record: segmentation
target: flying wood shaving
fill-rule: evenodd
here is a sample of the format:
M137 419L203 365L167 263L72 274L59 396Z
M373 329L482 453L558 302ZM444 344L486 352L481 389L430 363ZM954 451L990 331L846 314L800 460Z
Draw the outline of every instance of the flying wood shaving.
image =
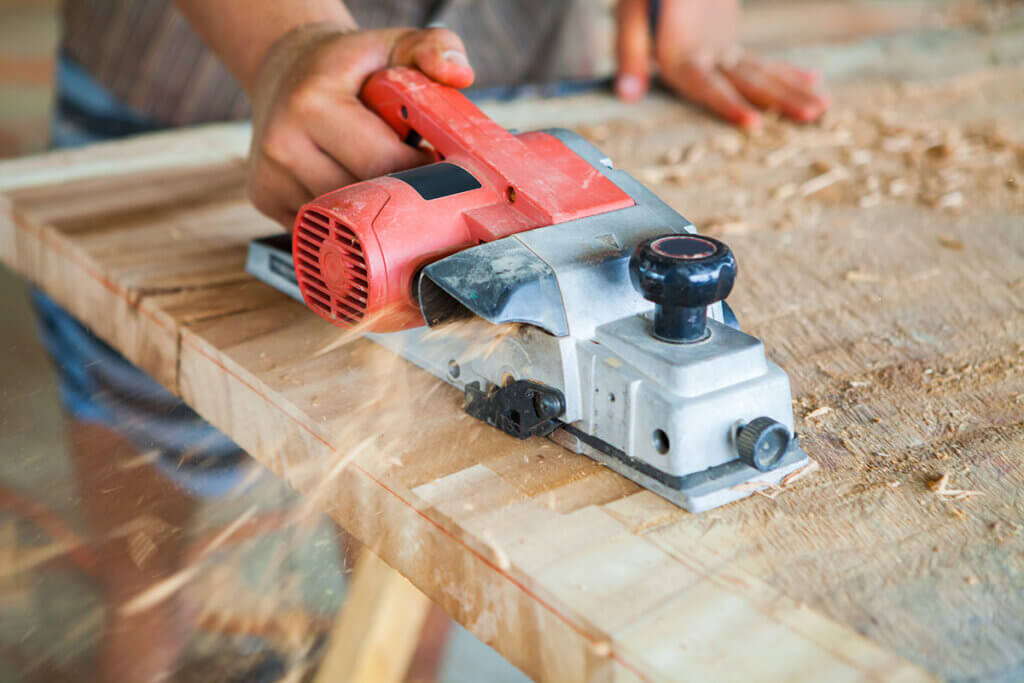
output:
M928 487L932 492L941 497L947 497L954 500L960 500L977 495L982 495L982 491L949 488L950 476L948 472L944 472L941 476L928 482Z
M125 470L134 469L142 466L151 464L159 458L162 452L160 449L154 449L143 453L138 456L119 462L115 465L118 470Z
M176 593L195 577L200 568L200 564L193 564L150 587L127 602L120 610L123 615L130 616L143 612L159 604Z

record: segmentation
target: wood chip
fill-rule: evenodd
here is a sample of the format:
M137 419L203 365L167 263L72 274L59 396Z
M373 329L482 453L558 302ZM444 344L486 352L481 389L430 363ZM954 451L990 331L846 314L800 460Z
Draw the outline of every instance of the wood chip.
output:
M789 182L778 187L772 194L772 199L776 201L781 201L789 198L795 195L798 189L795 183Z
M941 196L937 199L935 204L936 208L942 209L953 210L962 208L964 205L964 196L962 192L958 191L954 191Z
M790 473L783 478L780 483L780 487L786 487L792 484L806 476L820 469L820 466L816 460L810 460L808 464L801 468Z
M932 492L941 497L947 497L955 500L959 500L978 495L982 495L981 491L949 488L950 476L948 472L944 472L941 476L928 482L928 487Z
M821 406L810 413L806 415L805 419L816 419L833 412L832 408L828 406Z
M892 197L901 197L908 193L910 187L908 182L902 178L895 178L889 182L887 190L889 195Z
M881 148L885 151L893 153L897 153L910 150L913 145L913 140L909 137L902 136L898 137L884 137L881 143Z
M836 167L836 168L810 179L800 185L800 194L805 197L810 196L827 188L839 182L841 182L849 178L849 173L844 167Z
M770 168L775 168L789 161L799 154L800 148L793 146L787 146L774 150L764 156L764 164Z
M958 239L948 236L939 236L938 241L941 246L948 249L956 251L962 251L964 248L964 244Z
M848 152L847 158L853 166L863 166L869 164L872 159L871 151L866 149L853 149Z
M858 206L861 208L872 208L879 205L881 201L881 194L877 192L872 192L861 196L858 200Z
M844 279L851 282L868 283L876 283L881 281L881 277L877 274L868 272L858 268L844 272Z
M672 147L665 151L660 160L663 164L672 165L680 163L683 159L684 149L681 147Z

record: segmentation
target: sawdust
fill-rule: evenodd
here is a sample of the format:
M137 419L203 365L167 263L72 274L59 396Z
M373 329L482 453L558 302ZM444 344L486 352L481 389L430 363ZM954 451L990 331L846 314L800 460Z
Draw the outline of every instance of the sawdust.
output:
M767 228L782 229L813 216L816 206L853 206L869 209L911 203L947 214L1003 209L1024 211L1024 192L1017 177L1024 171L1024 142L1014 121L994 116L980 123L962 123L948 119L920 117L919 112L933 109L930 103L977 97L978 88L997 88L995 84L1024 77L1018 72L996 75L990 72L935 84L873 86L870 104L835 107L820 125L796 127L768 116L762 129L744 135L728 129L684 145L673 146L630 170L655 191L671 196L671 189L698 186L710 189L719 186L730 191L716 194L717 213L689 215L700 232L710 229L711 234L741 234ZM637 158L635 140L644 131L626 121L604 126L611 158ZM863 269L867 278L858 278L859 268L850 277L857 282L876 282L869 270ZM704 202L688 200L691 214ZM579 132L592 137L592 131L584 126ZM951 238L969 246L962 235Z

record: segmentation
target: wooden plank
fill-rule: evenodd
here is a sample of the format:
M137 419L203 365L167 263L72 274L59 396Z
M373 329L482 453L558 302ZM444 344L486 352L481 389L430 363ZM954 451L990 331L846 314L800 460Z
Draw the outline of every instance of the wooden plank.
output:
M250 238L278 228L241 202L248 129L241 124L201 127L181 134L160 134L5 162L0 188L18 185L16 204L0 195L0 206L13 229L5 230L0 245L6 263L78 315L98 335L170 390L177 392L178 320L191 321L216 304L216 311L230 311L251 306L250 299L266 298L266 290L257 287L244 275L244 246ZM170 225L159 222L171 210L181 217Z
M408 667L417 646L422 626L431 605L430 601L407 580L366 549L357 561L350 590L327 646L327 651L314 679L319 683L345 681L353 683L401 683L405 678Z
M516 442L461 415L457 393L367 341L349 340L295 303L232 276L253 226L232 183L184 204L142 190L136 207L120 191L124 177L112 176L110 198L90 197L83 212L53 208L78 182L97 183L116 163L45 190L46 161L34 161L29 190L8 181L8 213L0 227L3 260L46 285L60 278L19 242L35 230L48 263L81 262L76 279L113 279L103 302L81 301L64 285L61 302L83 318L123 306L126 316L159 318L172 328L177 350L173 385L192 406L379 554L450 614L532 676L548 680L716 678L921 678L927 676L906 657L946 677L994 676L1014 671L1024 657L1020 484L1024 478L1024 368L1021 361L1024 311L1024 198L1006 170L1021 167L1023 100L1003 85L1023 76L1018 68L924 86L846 86L837 92L838 110L822 128L775 125L747 139L698 117L688 108L655 102L635 111L638 123L611 120L583 131L694 221L728 240L738 253L742 275L733 300L745 327L761 338L793 379L800 432L823 470L789 487L699 517L687 514L591 462L546 442ZM197 268L191 250L176 251L170 230L183 224L205 226L214 258ZM984 492L961 500L927 486L945 471L956 487ZM151 244L136 263L110 247L122 231L130 244ZM842 179L805 196L800 187L839 166ZM238 177L222 156L208 160L211 176ZM159 243L189 262L168 267ZM171 192L193 198L196 186L174 181ZM574 104L599 110L603 100L592 95ZM129 160L142 139L119 149ZM96 328L118 344L118 329ZM959 190L963 205L941 199Z

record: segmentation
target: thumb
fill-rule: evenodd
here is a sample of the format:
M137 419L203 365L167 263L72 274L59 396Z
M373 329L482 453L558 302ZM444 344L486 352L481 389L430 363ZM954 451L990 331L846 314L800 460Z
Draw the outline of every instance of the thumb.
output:
M458 35L449 30L440 28L411 31L398 40L392 53L389 66L413 66L440 83L458 88L465 88L472 84L475 76L468 59L464 45Z
M617 7L617 46L618 70L615 82L615 92L624 101L635 101L641 98L648 89L650 80L651 42L647 0L620 0Z

